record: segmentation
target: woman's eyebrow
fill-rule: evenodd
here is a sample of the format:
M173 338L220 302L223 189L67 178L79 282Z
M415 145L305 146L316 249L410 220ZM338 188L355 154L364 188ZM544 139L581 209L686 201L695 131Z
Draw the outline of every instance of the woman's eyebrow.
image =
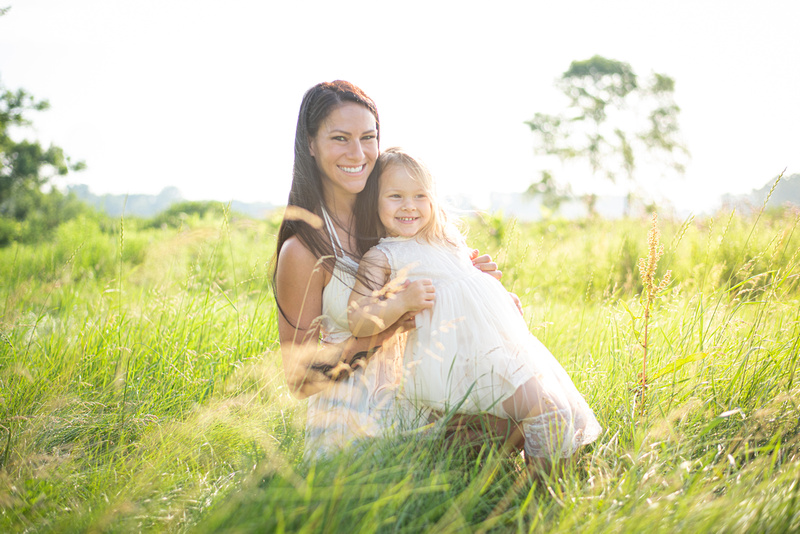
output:
M352 133L348 131L336 128L335 128L331 130L327 133L340 133L348 135L352 135ZM363 132L362 135L365 134L375 133L378 131L375 129L370 129Z

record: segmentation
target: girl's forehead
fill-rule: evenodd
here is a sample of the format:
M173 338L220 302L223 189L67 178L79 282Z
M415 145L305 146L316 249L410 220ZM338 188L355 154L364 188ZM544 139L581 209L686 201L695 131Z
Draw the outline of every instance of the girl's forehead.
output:
M403 164L391 164L384 167L380 174L381 187L387 187L391 186L395 187L400 186L415 186L422 187L423 185Z

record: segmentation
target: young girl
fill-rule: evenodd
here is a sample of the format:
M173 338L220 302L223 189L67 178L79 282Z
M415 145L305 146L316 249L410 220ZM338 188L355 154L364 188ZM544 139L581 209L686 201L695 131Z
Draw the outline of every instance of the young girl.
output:
M472 265L462 237L448 222L433 193L433 180L426 168L400 149L391 148L379 156L378 217L383 238L363 256L354 289L349 299L348 318L351 331L356 337L374 335L390 325L407 312L417 313L417 327L408 337L404 360L407 373L406 393L416 406L443 412L453 411L463 414L488 414L513 420L522 427L526 457L547 462L571 456L579 447L597 439L601 429L593 413L562 367L551 354L529 331L513 300L497 280L480 274Z

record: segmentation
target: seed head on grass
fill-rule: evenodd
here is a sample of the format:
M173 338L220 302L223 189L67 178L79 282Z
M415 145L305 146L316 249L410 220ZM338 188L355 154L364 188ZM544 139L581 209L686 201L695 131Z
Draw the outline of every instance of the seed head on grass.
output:
M661 281L657 282L655 276L659 259L663 256L664 246L660 242L660 232L657 225L657 214L653 212L651 227L648 233L648 258L639 258L638 267L643 286L644 314L644 338L642 344L644 350L641 380L641 397L640 412L643 413L644 407L645 390L647 383L648 325L653 303L658 295L666 289L671 279L671 270L667 270Z
M663 256L664 250L664 245L660 243L660 232L657 226L657 215L655 212L652 217L651 228L648 233L648 257L639 259L638 266L642 283L644 287L644 296L646 300L645 313L647 317L656 296L667 287L671 278L671 270L667 271L660 283L656 284L655 275L657 268L659 259Z

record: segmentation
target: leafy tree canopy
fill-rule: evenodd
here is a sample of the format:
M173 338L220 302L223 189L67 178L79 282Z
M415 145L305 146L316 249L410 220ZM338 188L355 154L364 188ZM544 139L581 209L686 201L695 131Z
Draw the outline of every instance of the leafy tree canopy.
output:
M633 182L637 165L645 154L653 156L663 168L679 173L684 172L684 161L688 153L679 138L678 116L680 109L674 100L675 81L665 74L656 73L644 80L640 79L628 63L596 55L589 60L573 61L554 85L568 98L568 105L561 114L538 113L526 123L537 137L536 152L545 155L557 156L562 162L573 160L587 162L593 172L615 183L620 176ZM547 184L542 184L546 190L555 183L551 178Z
M32 124L27 115L32 111L42 111L49 108L49 103L45 100L37 100L23 89L13 91L5 88L0 81L0 215L22 220L35 205L35 200L42 186L54 176L67 174L71 170L79 170L85 167L83 161L72 165L59 146L51 145L46 149L37 141L22 140L16 142L11 135L11 128L16 127L25 127Z
M47 212L46 217L54 224L60 217L54 213L64 204L62 196L56 190L46 195L41 188L55 176L83 169L86 165L82 162L72 163L59 146L51 145L45 149L39 142L26 139L17 141L12 134L21 132L31 124L29 113L49 109L49 103L45 100L38 100L23 89L9 90L0 82L0 231L0 245L17 235L18 223L33 218L42 218L43 212Z

